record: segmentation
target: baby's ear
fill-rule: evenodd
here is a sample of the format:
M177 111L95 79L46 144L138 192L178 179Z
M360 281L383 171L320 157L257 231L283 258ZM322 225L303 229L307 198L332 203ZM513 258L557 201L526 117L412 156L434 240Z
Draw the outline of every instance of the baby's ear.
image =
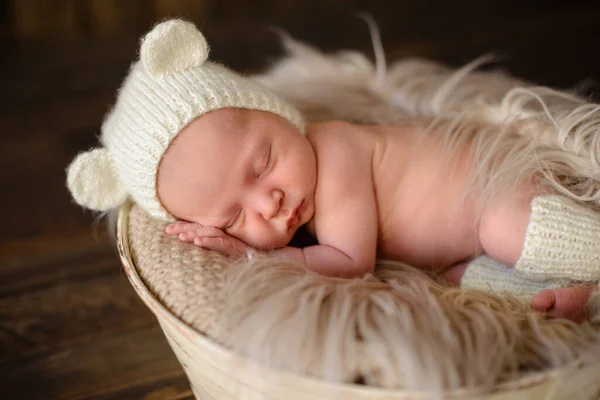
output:
M142 40L140 51L140 60L150 74L159 77L175 72L202 65L208 56L209 50L207 42L201 32L197 29L195 25L189 22L177 19L173 19L157 24Z
M116 171L110 154L108 150L104 148L99 148L87 152L81 153L76 157L67 169L67 185L75 201L80 205L93 210L104 211L120 206L127 199L127 194L124 186Z

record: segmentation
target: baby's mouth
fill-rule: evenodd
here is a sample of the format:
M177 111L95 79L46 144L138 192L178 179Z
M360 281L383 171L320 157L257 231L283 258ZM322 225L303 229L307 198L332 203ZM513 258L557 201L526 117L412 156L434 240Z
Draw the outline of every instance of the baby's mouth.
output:
M305 200L302 200L302 201L293 211L290 216L287 220L287 226L288 230L299 222L299 217L305 203Z

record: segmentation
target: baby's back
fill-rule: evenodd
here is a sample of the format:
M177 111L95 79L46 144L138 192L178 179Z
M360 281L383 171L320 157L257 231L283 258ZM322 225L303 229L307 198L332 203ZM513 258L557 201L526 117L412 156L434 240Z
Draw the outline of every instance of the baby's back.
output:
M358 159L364 159L351 152L371 152L371 163L363 168L371 168L371 182L365 182L365 190L374 190L377 211L378 256L405 262L421 268L443 269L477 253L476 215L471 198L463 196L470 164L466 156L458 154L451 163L450 158L440 147L435 135L427 132L422 126L410 125L384 127L341 124L331 129L313 129L309 135L319 155L319 134L331 134L335 131L348 149L348 157L336 158L335 174L352 168L339 168L345 163L356 163ZM331 177L320 167L329 163L319 163L319 182L324 185ZM327 199L326 201L343 201L345 199ZM322 150L324 158L328 153Z
M471 165L464 151L451 157L441 147L436 135L419 126L406 125L399 127L385 127L376 129L381 135L372 140L382 140L381 152L373 166L373 180L379 211L379 237L378 248L381 257L401 260L418 267L438 269L445 268L475 254L478 250L476 214L473 198L465 193Z

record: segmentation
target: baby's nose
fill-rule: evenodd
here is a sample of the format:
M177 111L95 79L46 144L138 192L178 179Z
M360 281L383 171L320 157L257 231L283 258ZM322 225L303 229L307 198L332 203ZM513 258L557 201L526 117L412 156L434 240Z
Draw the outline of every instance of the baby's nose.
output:
M278 215L281 207L281 203L284 196L282 191L278 189L274 189L266 193L261 202L259 211L265 219L271 219Z

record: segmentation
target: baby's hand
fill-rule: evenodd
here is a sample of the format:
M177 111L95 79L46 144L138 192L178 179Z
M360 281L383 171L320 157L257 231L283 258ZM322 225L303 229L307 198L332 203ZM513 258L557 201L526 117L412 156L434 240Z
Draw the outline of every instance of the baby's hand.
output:
M177 223L170 224L166 227L165 232L170 235L177 235L178 239L185 242L192 242L196 245L203 248L217 251L230 256L247 254L245 253L251 248L245 243L240 240L229 235L219 228L215 227L201 225L197 223L182 221L175 222Z

